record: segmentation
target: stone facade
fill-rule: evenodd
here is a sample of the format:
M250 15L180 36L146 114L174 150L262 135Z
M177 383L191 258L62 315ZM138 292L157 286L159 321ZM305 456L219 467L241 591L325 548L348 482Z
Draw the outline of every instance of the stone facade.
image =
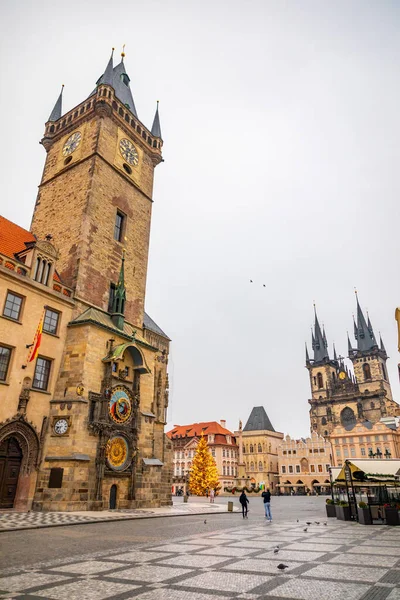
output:
M279 469L278 468L278 447L283 438L283 434L274 430L263 407L254 407L252 412L244 428L242 428L242 422L239 423L239 430L235 434L239 448L238 478L235 485L240 489L244 486L253 487L263 486L270 489L271 493L276 493L278 486Z
M219 476L219 480L222 491L227 487L232 487L235 483L238 472L238 458L239 452L234 434L226 428L226 421L221 419L220 423L215 422L204 422L181 426L176 426L166 435L171 439L173 447L173 479L172 494L182 489L185 494L188 487L189 475L196 448L202 433L206 436L210 451L215 460Z
M382 340L377 344L369 318L367 324L357 299L357 324L354 324L357 343L354 349L349 341L348 353L353 369L349 368L341 356L337 357L335 350L333 359L329 357L328 348L325 331L322 332L316 314L313 336L314 358L310 359L307 350L306 355L306 366L309 372L311 395L309 401L311 430L328 438L336 426L341 425L349 429L357 423L376 423L383 417L392 417L400 414L400 407L393 399L386 367L387 355Z
M303 494L324 493L328 491L330 483L329 467L333 465L332 458L332 454L331 443L314 431L309 438L296 440L287 435L278 447L279 475L279 485L280 493L285 494Z
M29 243L36 248L36 240L52 239L57 255L57 285L61 291L52 295L52 306L64 314L57 341L46 341L46 352L54 361L49 383L42 401L35 403L35 429L38 440L38 458L32 468L39 468L32 505L34 510L84 510L108 508L155 507L171 503L172 445L164 433L168 403L168 366L169 338L144 312L154 169L161 161L162 140L147 129L138 119L134 110L121 100L125 92L119 88L130 84L123 62L113 69L112 59L92 96L62 116L60 97L46 126L42 141L47 156L33 217ZM10 379L14 381L12 409L5 409L4 419L14 416L22 378L13 371L18 357L10 370ZM23 343L30 339L39 319L35 308L27 317ZM15 359L23 350L23 345L15 351ZM41 429L46 418L46 430ZM33 293L28 292L29 304Z

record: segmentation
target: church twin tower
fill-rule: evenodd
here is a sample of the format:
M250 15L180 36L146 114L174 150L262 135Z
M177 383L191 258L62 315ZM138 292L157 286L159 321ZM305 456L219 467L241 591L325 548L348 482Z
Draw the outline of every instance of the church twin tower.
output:
M357 322L354 322L354 334L357 347L353 347L348 336L348 357L353 364L353 374L344 363L344 357L337 356L335 347L332 359L329 355L327 338L323 327L322 331L315 311L315 328L312 334L313 359L310 359L306 345L306 367L309 371L312 396L309 401L311 430L328 437L339 424L349 431L358 423L368 424L377 422L383 417L389 417L399 414L399 405L393 400L386 366L387 354L381 338L378 345L369 316L366 320L357 298Z

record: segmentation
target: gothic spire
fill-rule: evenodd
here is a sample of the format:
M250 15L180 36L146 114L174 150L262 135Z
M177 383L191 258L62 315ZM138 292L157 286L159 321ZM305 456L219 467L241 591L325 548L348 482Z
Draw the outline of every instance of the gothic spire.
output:
M121 62L113 68L113 52L110 58L105 71L96 82L97 86L104 83L109 85L114 88L115 95L133 114L137 118L138 118L130 86L130 79L126 71L124 63L125 52L121 52Z
M368 318L368 323L366 321L358 300L358 296L356 291L357 307L357 324L355 327L355 335L357 342L357 351L369 351L375 347L377 347L377 344L371 324L369 317Z
M306 359L306 366L310 364L310 360L307 346L307 343L305 343L305 347Z
M125 250L123 252L120 271L117 285L115 289L112 310L112 319L114 323L119 329L123 330L124 322L124 313L126 297L126 290L124 280L124 272Z
M336 361L338 360L336 350L335 344L333 344L334 356L334 360Z
M152 127L151 129L151 133L152 135L161 139L162 137L160 124L159 111L159 101L157 101L156 113L155 114Z
M348 349L349 356L351 356L353 352L352 344L351 343L348 332L347 333Z
M386 350L383 342L381 334L379 334L380 336L380 347L381 351L385 353L386 355Z
M113 58L114 48L112 48L112 50L111 55L106 68L102 77L102 82L103 84L107 84L111 86L113 86Z
M61 118L62 114L62 97L64 86L63 84L61 90L61 91L52 111L49 117L48 121L50 122L54 122Z
M314 329L314 333L312 337L313 341L314 358L314 362L321 362L328 358L329 361L328 346L325 331L321 332L321 330L316 311L315 305L314 304L315 320Z

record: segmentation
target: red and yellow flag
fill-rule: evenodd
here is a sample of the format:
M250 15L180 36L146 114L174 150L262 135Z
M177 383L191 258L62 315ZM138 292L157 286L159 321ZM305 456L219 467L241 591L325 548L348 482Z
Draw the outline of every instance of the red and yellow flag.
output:
M41 342L42 336L43 322L44 318L45 310L44 310L38 325L30 352L28 359L28 362L31 362L36 359L39 349Z

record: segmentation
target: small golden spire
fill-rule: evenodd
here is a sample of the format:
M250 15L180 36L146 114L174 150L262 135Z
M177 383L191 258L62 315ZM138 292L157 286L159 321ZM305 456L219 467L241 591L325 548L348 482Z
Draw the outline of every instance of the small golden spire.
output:
M124 44L122 49L121 56L123 59L125 56L125 44Z

